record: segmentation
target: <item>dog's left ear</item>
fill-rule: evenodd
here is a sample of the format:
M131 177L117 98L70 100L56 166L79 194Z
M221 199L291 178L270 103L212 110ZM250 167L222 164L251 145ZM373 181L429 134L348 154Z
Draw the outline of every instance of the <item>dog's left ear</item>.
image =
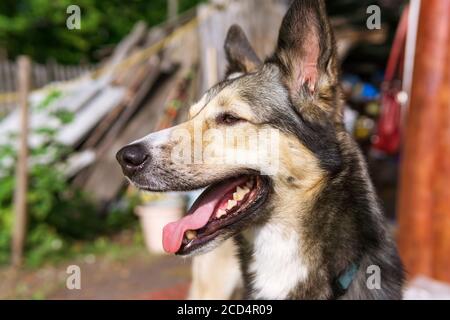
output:
M247 38L243 30L237 25L232 25L228 31L224 46L227 58L229 65L227 71L227 75L237 72L241 72L246 73L254 71L261 65L261 61L255 52Z
M321 95L323 90L337 84L337 75L334 40L329 21L327 17L325 5L323 0L294 0L283 20L280 29L277 46L274 57L282 69L286 83L290 91L292 98L302 98L302 95L313 95L320 90Z

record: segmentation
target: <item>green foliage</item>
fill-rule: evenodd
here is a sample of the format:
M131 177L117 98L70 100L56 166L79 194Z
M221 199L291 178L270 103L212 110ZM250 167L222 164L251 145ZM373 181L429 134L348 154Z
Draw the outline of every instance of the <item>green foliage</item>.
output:
M116 0L3 0L0 3L0 48L5 48L9 56L13 58L21 54L28 54L36 61L45 63L49 58L53 58L62 63L73 64L95 61L95 52L103 47L116 44L129 33L136 21L143 20L148 24L153 25L163 22L166 18L167 5L165 0L132 0L126 1ZM67 15L66 10L69 5L78 5L81 10L81 30L69 30L66 26ZM185 11L203 0L179 0L180 11Z
M55 141L56 129L43 127L34 131L43 140L39 146L31 148L30 155L28 202L28 233L26 241L26 263L31 266L36 266L45 261L57 259L69 252L74 241L79 240L94 239L98 236L112 233L132 225L135 219L131 213L131 206L124 205L111 211L108 215L100 216L87 195L71 186L64 175L64 160L70 152L69 148ZM0 145L0 263L8 263L10 251L13 210L13 201L15 185L14 165L17 159L17 154L13 146L15 137L8 144ZM63 125L69 123L73 120L73 114L66 110L48 112ZM54 91L39 105L33 108L34 112L41 111L49 107L55 99L59 99L60 93Z

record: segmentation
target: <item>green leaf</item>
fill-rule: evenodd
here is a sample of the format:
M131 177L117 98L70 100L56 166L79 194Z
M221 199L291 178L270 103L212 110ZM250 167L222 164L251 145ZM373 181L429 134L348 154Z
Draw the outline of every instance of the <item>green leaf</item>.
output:
M67 124L72 123L75 117L75 114L72 112L64 109L60 109L52 113L52 115L58 119L62 124Z

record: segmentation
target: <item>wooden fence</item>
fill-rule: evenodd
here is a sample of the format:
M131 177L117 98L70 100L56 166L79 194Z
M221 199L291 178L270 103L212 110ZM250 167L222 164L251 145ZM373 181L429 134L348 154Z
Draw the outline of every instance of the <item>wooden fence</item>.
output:
M41 88L49 83L59 81L65 81L77 78L87 72L92 70L96 67L92 65L77 65L71 66L58 64L55 62L50 62L46 64L33 63L31 71L31 81L33 89ZM17 85L18 68L16 62L8 61L0 61L0 112L6 112L16 105L17 95L16 97Z

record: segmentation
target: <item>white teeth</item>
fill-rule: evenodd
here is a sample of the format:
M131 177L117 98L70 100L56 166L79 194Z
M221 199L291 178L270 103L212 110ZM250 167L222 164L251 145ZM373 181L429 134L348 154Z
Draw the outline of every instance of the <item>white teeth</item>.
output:
M187 230L185 234L187 239L190 240L191 240L197 237L197 235L196 231L192 230Z
M233 199L228 200L226 210L229 210L233 208L237 205L239 201L243 200L246 194L250 192L250 189L252 184L251 182L247 182L246 186L240 187L242 186L237 186L236 190L233 194ZM219 218L227 214L227 212L223 209L219 209L216 214L216 217Z
M233 200L239 201L243 199L246 194L250 191L247 187L244 187L242 188L238 186L235 193L233 193Z
M237 192L233 193L233 200L238 201L242 200L243 199L243 195Z
M226 211L222 209L219 209L216 214L216 217L219 218L223 216L224 215L226 215Z
M228 200L227 207L228 210L233 208L233 207L237 205L237 201L235 200Z

